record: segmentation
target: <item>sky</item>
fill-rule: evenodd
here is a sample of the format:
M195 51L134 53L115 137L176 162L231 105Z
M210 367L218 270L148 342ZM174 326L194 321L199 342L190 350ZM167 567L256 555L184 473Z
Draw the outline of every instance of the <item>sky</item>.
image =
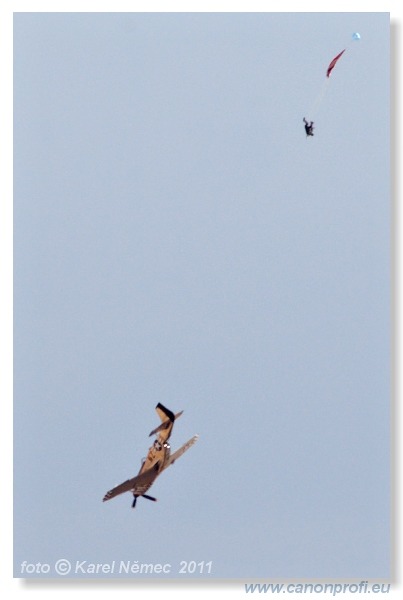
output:
M69 577L89 577L73 570L76 563L158 563L172 566L165 578L376 579L391 577L390 485L391 321L391 231L389 131L389 13L153 13L18 13L14 21L14 577L55 577L54 564L64 558L73 565ZM159 401L181 415L170 440L173 451L197 432L198 443L156 481L150 492L158 498L157 504L140 498L133 512L129 493L102 504L106 490L136 474L151 442L148 433L159 423L154 409ZM178 573L183 562L212 563L211 573ZM22 573L23 563L51 565L49 573ZM343 48L348 48L326 84L326 66ZM302 117L315 121L315 136L306 139ZM360 43L350 40L355 30L361 33Z

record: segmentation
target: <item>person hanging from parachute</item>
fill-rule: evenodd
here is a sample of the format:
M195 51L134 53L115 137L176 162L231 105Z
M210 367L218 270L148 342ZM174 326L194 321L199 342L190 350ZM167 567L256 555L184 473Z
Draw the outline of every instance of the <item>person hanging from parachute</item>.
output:
M343 50L343 51L338 54L335 58L333 58L328 67L326 73L326 77L329 78L332 71L346 49ZM312 121L308 122L304 116L303 120L307 139L310 136L314 136L313 130L314 128L314 122Z
M333 58L327 68L326 73L326 85L327 85L330 75L339 60L345 52L347 48L345 48L338 54ZM305 131L307 137L314 136L313 130L314 128L314 122L312 121L308 122L305 117L303 119ZM357 32L352 34L352 39L355 41L359 41L361 38L360 34ZM316 101L315 106L317 107L322 99L324 95L325 89L323 89L318 100Z
M306 133L306 136L314 136L313 129L314 129L314 125L313 121L309 122L304 117L303 120Z

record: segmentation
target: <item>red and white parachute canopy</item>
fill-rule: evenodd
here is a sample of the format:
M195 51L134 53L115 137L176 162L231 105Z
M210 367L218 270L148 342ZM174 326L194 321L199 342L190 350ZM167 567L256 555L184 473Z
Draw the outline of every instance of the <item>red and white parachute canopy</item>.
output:
M337 55L330 63L327 69L327 73L326 74L329 79L329 77L331 72L335 66L337 62L345 51L347 49L345 49Z

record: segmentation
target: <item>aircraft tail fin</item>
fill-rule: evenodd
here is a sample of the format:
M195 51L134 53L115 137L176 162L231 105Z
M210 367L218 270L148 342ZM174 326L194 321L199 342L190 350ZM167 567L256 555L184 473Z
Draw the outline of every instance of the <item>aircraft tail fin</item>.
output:
M149 434L149 437L163 430L168 428L170 424L171 424L178 418L182 415L183 411L181 411L175 415L175 414L160 403L158 403L156 407L156 411L160 418L162 423Z
M162 422L166 421L167 419L172 422L175 420L175 416L173 412L168 409L160 403L158 403L156 407L156 411Z

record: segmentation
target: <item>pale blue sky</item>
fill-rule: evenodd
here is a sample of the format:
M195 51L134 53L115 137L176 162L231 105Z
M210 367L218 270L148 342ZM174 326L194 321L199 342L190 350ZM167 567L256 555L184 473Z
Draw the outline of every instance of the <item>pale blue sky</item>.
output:
M21 561L53 563L60 558L105 562L125 560L179 564L181 560L213 561L213 578L378 578L390 576L390 335L389 14L39 14L15 15L14 62L15 384L15 576L20 576ZM201 440L155 483L156 504L140 499L134 512L128 494L103 505L102 497L109 488L137 472L149 444L148 433L157 423L154 407L159 400L175 411L185 409L171 437L174 449L197 432ZM326 94L316 114L308 114L322 88L329 60L349 46L332 75ZM315 119L315 137L306 140L301 117ZM351 44L352 32L360 31L361 43Z

